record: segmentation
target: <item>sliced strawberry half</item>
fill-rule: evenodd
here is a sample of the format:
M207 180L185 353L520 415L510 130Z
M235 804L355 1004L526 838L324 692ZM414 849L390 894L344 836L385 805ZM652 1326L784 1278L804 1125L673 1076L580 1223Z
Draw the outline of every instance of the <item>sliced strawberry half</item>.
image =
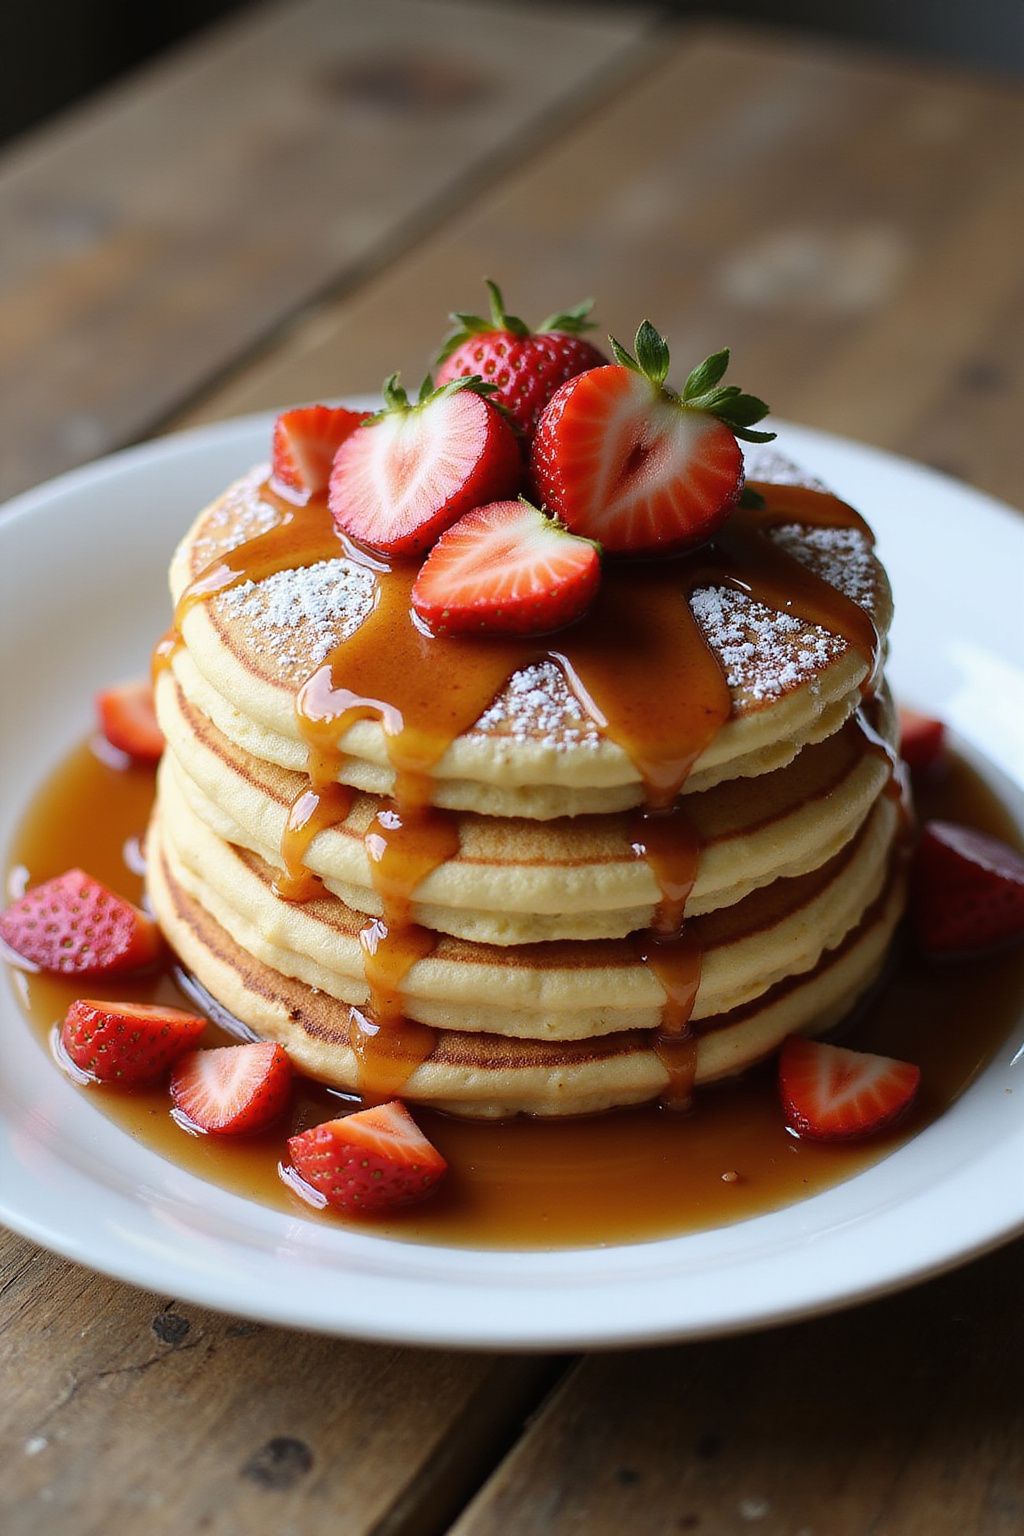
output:
M911 880L910 915L915 932L924 952L937 956L975 953L1024 938L1024 855L997 838L951 822L933 821L924 824L915 854Z
M921 1074L918 1066L898 1060L845 1048L794 1035L784 1042L779 1061L779 1085L787 1125L802 1137L820 1140L847 1140L866 1137L893 1125L907 1110L918 1092Z
M525 500L498 502L472 510L442 535L419 572L412 591L412 607L436 635L479 632L511 634L539 634L558 629L577 620L593 600L600 580L600 553L593 542L573 535Z
M139 909L78 868L71 870L31 889L0 915L0 937L13 951L41 970L64 974L108 974L139 968L152 963L159 953L161 942L158 926Z
M460 378L434 391L426 379L418 401L412 405L394 375L384 384L385 409L348 438L338 451L330 480L329 505L337 527L359 542L386 555L409 556L420 554L431 546L441 533L471 508L516 494L522 477L522 460L513 430L485 396L492 388L476 378Z
M733 508L743 485L743 461L737 438L761 442L775 435L751 430L768 410L762 401L720 383L728 365L728 350L720 351L693 370L680 394L665 385L669 364L668 345L647 320L637 330L635 358L613 340L617 364L591 370L561 385L542 415L533 444L530 468L539 498L573 531L598 541L608 553L639 554L689 549L709 538Z
M432 1192L448 1168L444 1159L422 1133L403 1103L395 1101L314 1127L289 1139L288 1149L292 1164L304 1182L324 1197L331 1206L346 1212L371 1214L420 1201Z
M607 364L607 358L581 334L593 326L589 318L592 301L583 301L571 309L551 315L533 332L520 317L507 313L500 289L491 280L486 281L491 303L489 317L459 312L450 316L455 327L438 356L437 384L476 374L495 386L494 400L502 405L524 441L531 439L541 412L562 382L587 370Z
M136 1085L156 1081L184 1051L194 1047L208 1023L203 1017L170 1007L125 1002L79 999L71 1004L61 1029L61 1043L68 1057L77 1067L99 1081Z
M290 1059L282 1047L269 1041L192 1051L179 1059L171 1077L171 1092L178 1114L190 1129L213 1135L232 1135L261 1131L284 1111L290 1095L292 1072Z
M905 706L900 706L898 713L899 724L900 754L915 778L926 776L941 762L945 748L945 727L942 721L925 715Z
M293 490L311 495L322 493L327 489L334 457L341 444L366 420L370 413L323 405L312 405L292 409L278 416L273 431L272 467L275 480Z
M100 728L107 741L139 762L155 762L161 757L165 743L155 712L153 689L149 682L140 680L113 687L98 694L95 701Z

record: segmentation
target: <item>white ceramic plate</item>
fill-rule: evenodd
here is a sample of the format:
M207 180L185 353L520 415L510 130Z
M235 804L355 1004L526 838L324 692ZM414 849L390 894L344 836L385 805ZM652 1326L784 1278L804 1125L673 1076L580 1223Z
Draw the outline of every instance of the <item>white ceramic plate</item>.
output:
M1024 1226L1024 1025L950 1112L883 1161L838 1187L775 1214L695 1235L613 1248L511 1254L405 1244L309 1221L251 1203L204 1182L132 1142L54 1070L4 987L0 1004L0 1219L45 1247L140 1286L252 1318L371 1339L466 1347L561 1348L648 1342L722 1333L819 1312L902 1285L996 1245ZM197 510L233 476L267 454L271 417L255 417L169 438L73 472L18 499L0 518L0 678L4 724L0 765L0 845L5 845L42 775L88 729L91 694L105 681L141 670L167 615L165 571L171 549ZM864 510L876 528L898 599L892 675L900 694L950 721L962 746L985 755L1018 815L1024 802L1024 674L1018 649L1024 563L1024 521L991 500L930 471L848 442L782 424L779 446Z

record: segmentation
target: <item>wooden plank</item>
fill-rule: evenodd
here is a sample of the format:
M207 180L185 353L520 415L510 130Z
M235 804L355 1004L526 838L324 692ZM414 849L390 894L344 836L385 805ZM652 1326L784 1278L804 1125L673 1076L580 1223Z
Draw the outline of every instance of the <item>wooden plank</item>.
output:
M557 1536L571 1532L610 1536L628 1532L738 1536L1016 1536L1024 1527L1024 1333L1020 1312L1024 1246L1019 1245L951 1277L849 1314L755 1336L664 1351L589 1358L580 1364L453 1528L452 1536Z
M507 164L532 151L607 75L626 65L632 44L648 25L648 12L491 4L484 7L447 0L296 0L251 11L13 148L0 163L0 393L5 403L0 471L0 496L135 438L330 284L348 286L383 264Z
M381 1348L258 1327L123 1287L10 1239L0 1277L3 1306L0 1350L5 1386L0 1412L0 1519L6 1536L64 1536L137 1529L153 1536L199 1531L215 1536L301 1529L303 1536L424 1536L444 1529L505 1442L513 1438L551 1380L553 1366L540 1361Z
M997 494L1019 497L1019 474L1007 459L1004 423L1024 411L1019 335L1002 322L1022 301L1019 164L1024 163L1024 101L1009 88L745 32L699 29L664 51L663 63L637 86L610 99L542 157L509 174L464 212L356 293L315 308L267 358L223 383L182 420L229 414L311 396L373 389L394 365L418 377L448 308L475 302L481 272L503 279L517 310L538 315L591 291L607 327L628 335L644 312L670 333L680 365L729 342L741 382L767 396L777 413L890 448L934 452L946 409L979 362L1000 382L986 393L969 385L971 431L958 433L957 472Z

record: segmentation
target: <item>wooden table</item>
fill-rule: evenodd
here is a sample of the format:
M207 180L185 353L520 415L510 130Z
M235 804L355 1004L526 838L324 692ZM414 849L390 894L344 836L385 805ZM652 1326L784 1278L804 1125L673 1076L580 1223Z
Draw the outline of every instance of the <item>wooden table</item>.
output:
M1023 102L1006 86L767 33L665 24L653 11L391 0L301 0L248 13L9 150L0 167L0 482L7 493L157 430L299 399L371 389L396 365L417 377L447 308L477 303L481 273L499 276L518 310L536 316L593 291L606 326L627 335L646 312L672 337L680 362L730 342L738 376L785 415L916 456L1010 499L1019 498L1024 340ZM1017 1536L1024 1527L1024 1250L1019 1245L900 1297L836 1317L742 1339L576 1360L469 1356L362 1346L259 1327L101 1279L9 1237L2 1251L4 1533L164 1532L518 1536L555 1532L761 1533L768 1536Z

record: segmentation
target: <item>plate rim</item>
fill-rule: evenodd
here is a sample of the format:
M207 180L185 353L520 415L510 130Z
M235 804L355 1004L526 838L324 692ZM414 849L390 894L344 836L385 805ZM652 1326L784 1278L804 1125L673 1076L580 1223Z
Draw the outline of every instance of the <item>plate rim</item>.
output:
M279 1325L362 1339L451 1348L510 1350L615 1348L750 1331L851 1307L959 1266L1024 1232L1024 1187L1017 1208L1008 1200L1001 1221L976 1213L976 1228L965 1241L948 1240L920 1248L919 1257L844 1286L840 1275L830 1284L799 1288L794 1294L754 1308L736 1308L727 1316L682 1317L655 1322L623 1319L620 1308L605 1303L601 1318L588 1324L529 1325L513 1310L512 1326L448 1325L415 1309L399 1320L320 1311L312 1318L265 1285L249 1294L228 1295L216 1277L205 1286L197 1274L172 1287L179 1295L202 1305ZM259 411L137 444L65 473L13 498L0 512L0 545L23 519L43 514L54 503L88 493L115 472L134 469L145 475L167 461L226 450L237 436L240 446L266 430L275 412ZM104 1254L73 1232L37 1217L15 1190L0 1189L0 1220L28 1240L106 1275L152 1290L167 1288L166 1254L142 1257L122 1248ZM1004 521L1012 539L1024 539L1021 517L1008 505L937 470L852 439L776 420L780 433L798 450L806 444L813 466L814 450L855 454L881 473L911 474L924 488L930 482L948 494L967 498ZM781 1210L691 1236L702 1239L778 1220L786 1211L813 1214L839 1190L877 1175L884 1185L884 1169L899 1150L829 1190ZM692 1239L684 1235L625 1245L551 1250L488 1250L506 1259L640 1253L652 1257ZM359 1233L356 1240L392 1254L397 1249L460 1256L485 1252L441 1245L421 1245ZM135 1148L207 1192L216 1188L146 1149ZM289 1224L291 1218L220 1190L223 1198ZM8 1091L0 1083L0 1136L9 1130ZM914 1146L933 1131L941 1136L945 1115L905 1145ZM124 1133L101 1115L101 1122L122 1137ZM372 397L349 398L348 403L372 403ZM54 1070L41 1054L42 1072ZM608 1278L597 1289L607 1294ZM419 1284L415 1275L403 1284Z

